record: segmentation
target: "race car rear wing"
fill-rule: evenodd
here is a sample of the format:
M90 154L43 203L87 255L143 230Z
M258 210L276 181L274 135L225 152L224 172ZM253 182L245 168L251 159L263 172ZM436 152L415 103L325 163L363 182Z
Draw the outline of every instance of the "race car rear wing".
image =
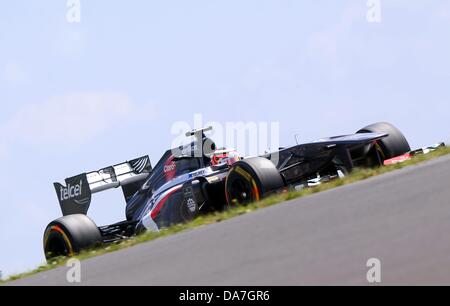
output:
M149 157L144 156L139 158L112 166L107 167L99 170L81 174L70 178L65 179L66 187L59 183L54 183L55 188L63 215L78 214L87 214L91 201L92 194L114 188L122 187L125 199L126 200L136 192L142 183L148 176L152 168Z

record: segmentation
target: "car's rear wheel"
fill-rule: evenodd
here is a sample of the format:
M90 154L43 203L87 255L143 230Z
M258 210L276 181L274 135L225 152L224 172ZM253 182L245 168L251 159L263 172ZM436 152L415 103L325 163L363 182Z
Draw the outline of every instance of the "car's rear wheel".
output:
M390 123L380 122L368 126L358 131L357 133L385 133L390 135L382 139L377 142L377 149L380 154L382 159L384 160L396 157L404 154L411 151L410 145L405 137L402 132Z
M72 256L85 249L92 247L101 241L101 234L99 229L91 219L85 215L81 214L75 214L62 217L51 222L47 227L44 234L44 252L47 259L49 259L60 256Z
M225 185L226 197L228 205L245 204L258 201L272 192L280 189L285 186L284 182L279 172L273 163L268 159L260 157L255 157L242 160L233 164L228 174Z

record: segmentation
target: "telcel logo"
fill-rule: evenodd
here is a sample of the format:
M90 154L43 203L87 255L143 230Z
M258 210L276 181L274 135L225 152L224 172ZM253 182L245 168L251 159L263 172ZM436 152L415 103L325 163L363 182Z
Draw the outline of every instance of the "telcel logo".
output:
M73 186L69 184L68 183L67 187L61 187L60 192L61 201L67 200L80 196L82 192L82 180L80 180L80 183L76 185Z

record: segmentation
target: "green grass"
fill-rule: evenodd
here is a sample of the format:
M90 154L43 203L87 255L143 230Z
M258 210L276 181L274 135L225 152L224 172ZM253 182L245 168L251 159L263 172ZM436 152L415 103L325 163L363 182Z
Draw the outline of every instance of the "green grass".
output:
M341 186L346 185L388 172L421 163L445 155L450 154L450 147L445 147L426 155L418 155L406 162L389 166L370 169L357 169L348 176L344 178L331 181L312 188L304 189L300 191L293 191L280 193L262 200L262 201L244 206L239 206L231 208L221 212L200 216L188 223L180 224L164 229L159 232L148 232L132 238L83 252L76 256L77 259L82 260L130 247L138 244L178 233L184 231L219 222L254 211L258 209L275 205L290 200L306 196ZM11 276L6 280L0 281L0 284L30 276L40 272L46 271L66 264L68 258L63 257L55 259L50 263L41 266L31 271L16 275Z

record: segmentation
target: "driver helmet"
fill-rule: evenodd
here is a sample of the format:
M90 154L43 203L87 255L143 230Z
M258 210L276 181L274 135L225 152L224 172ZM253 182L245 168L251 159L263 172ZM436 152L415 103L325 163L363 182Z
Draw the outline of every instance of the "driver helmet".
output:
M236 162L240 160L240 159L239 155L237 151L233 149L219 148L221 149L218 149L212 154L211 159L211 163L213 166L226 163L226 164L230 166Z

